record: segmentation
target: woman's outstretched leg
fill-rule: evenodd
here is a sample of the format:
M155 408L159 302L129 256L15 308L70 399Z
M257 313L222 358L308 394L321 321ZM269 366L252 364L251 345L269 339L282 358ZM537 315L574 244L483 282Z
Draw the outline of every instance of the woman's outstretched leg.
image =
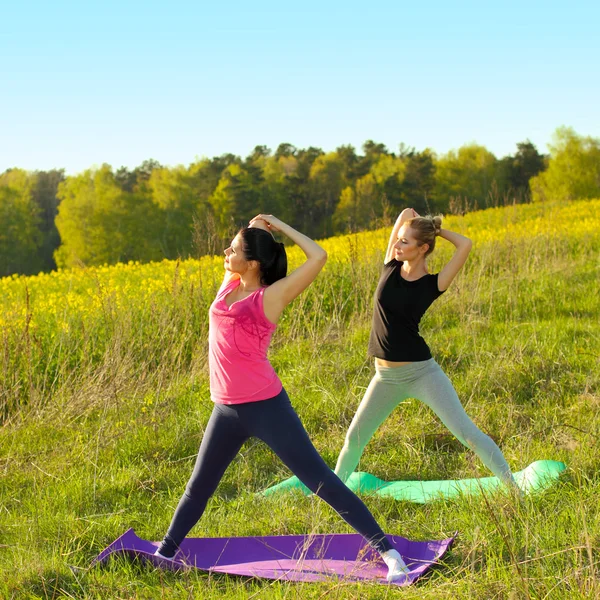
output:
M475 452L485 465L493 474L510 487L518 489L510 469L500 449L494 441L477 427L466 413L450 380L436 362L432 358L427 370L412 387L411 394L429 406L461 443Z
M394 410L399 403L406 399L402 386L392 384L381 378L382 367L377 367L377 372L371 381L347 431L344 444L337 461L335 473L345 482L358 466L359 461L366 446L380 426Z
M258 418L250 425L253 429L252 434L264 441L293 473L314 493L331 505L347 522L379 550L384 551L391 548L391 544L365 505L335 474L326 464L313 445L298 416L291 405L286 393L283 391L278 397L269 401L269 406L264 403L264 418Z
M207 502L216 489L225 471L237 454L246 439L235 412L224 405L216 405L208 422L200 447L193 472L177 507L168 530L158 550L161 556L169 558L174 556L180 544L192 528L198 521L204 512Z
M262 418L257 418L250 425L253 429L252 433L267 443L288 468L313 492L333 507L344 520L366 539L381 555L389 569L388 576L390 580L402 577L408 570L400 555L394 549L381 528L365 505L330 469L315 449L299 418L292 407L286 394L283 390L279 397L269 401L270 405L264 405L265 410Z

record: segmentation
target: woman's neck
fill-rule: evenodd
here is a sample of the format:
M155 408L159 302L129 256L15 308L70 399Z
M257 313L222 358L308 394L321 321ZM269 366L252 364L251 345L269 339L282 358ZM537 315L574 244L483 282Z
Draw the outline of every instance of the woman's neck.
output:
M245 274L240 276L240 284L238 288L240 292L251 292L261 288L262 286L258 277L250 275Z
M408 275L416 275L427 274L428 272L426 261L423 259L417 259L419 260L409 262L407 261L403 262L402 266L402 270Z

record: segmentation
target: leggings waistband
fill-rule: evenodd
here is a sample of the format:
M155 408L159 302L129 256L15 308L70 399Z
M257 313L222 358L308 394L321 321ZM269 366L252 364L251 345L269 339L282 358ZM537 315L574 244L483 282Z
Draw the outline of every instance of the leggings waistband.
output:
M441 369L435 360L432 358L427 360L412 362L407 364L393 367L379 365L376 361L375 365L376 373L382 380L396 382L401 382L414 379L424 375Z

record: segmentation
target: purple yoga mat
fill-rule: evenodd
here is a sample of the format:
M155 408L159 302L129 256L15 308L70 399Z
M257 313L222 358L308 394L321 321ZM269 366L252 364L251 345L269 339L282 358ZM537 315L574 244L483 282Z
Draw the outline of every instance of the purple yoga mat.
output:
M346 534L213 538L188 538L184 540L174 561L152 556L160 543L140 539L130 528L96 557L92 564L104 562L111 554L121 553L149 561L157 567L173 570L195 568L206 571L287 581L324 581L332 579L343 579L347 581L371 581L387 584L386 577L387 569L377 554L359 534ZM431 567L449 548L455 537L437 541L413 541L397 536L387 536L410 568L410 574L393 584L402 586L411 584Z

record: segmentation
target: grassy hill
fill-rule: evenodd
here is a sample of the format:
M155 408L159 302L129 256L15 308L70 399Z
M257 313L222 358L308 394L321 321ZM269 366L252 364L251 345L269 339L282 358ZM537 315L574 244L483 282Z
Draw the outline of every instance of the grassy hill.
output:
M0 280L0 415L4 423L0 431L0 598L382 598L590 598L600 596L600 392L600 294L600 200L560 204L534 204L488 210L447 219L446 226L472 237L475 246L464 271L424 318L423 333L475 422L498 442L515 471L540 458L566 461L569 471L559 486L518 506L506 498L470 499L419 506L370 496L365 500L386 531L417 539L439 539L458 531L460 536L445 562L411 590L395 591L378 586L335 584L287 584L194 573L174 575L122 561L87 571L91 557L131 525L143 538L161 538L190 473L202 432L211 410L206 363L207 309L222 277L222 259L121 265ZM348 425L374 369L366 354L372 299L389 231L380 230L323 241L330 257L323 275L284 313L270 356L318 450L333 467ZM192 534L198 536L257 535L350 531L340 518L320 500L296 496L262 500L253 493L290 475L265 446L254 440L243 448ZM477 458L454 440L426 407L412 400L395 411L367 448L360 467L384 479L441 479L489 475ZM452 251L442 239L429 265L434 273ZM301 260L296 247L289 250L291 265Z

